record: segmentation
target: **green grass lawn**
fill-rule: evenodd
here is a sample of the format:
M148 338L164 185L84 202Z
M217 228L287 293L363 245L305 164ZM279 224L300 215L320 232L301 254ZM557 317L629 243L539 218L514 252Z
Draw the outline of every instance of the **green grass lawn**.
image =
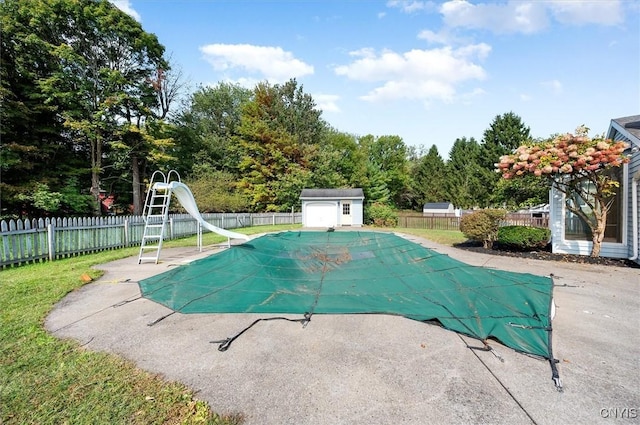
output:
M127 248L7 269L0 272L0 424L166 424L239 424L243 422L241 413L228 417L222 417L212 412L207 404L196 399L191 391L182 384L171 382L137 368L133 363L115 355L93 352L85 349L75 341L60 340L50 335L43 326L47 314L65 295L83 285L81 275L86 274L95 279L102 274L92 266L138 254L138 248ZM392 229L409 233L449 245L465 239L460 232L407 229ZM275 231L300 229L299 225L265 226L241 229L243 233L252 234ZM195 246L195 237L165 242L164 247ZM206 232L203 236L203 245L224 242L226 238Z
M468 239L460 231L444 230L416 229L404 228L395 228L398 232L407 233L424 238L443 245L453 246L455 244L464 242Z

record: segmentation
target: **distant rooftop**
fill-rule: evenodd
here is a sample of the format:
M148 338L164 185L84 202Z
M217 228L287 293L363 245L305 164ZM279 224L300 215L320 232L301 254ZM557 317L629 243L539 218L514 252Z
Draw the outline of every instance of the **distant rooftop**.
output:
M431 209L448 210L452 204L448 202L436 202L434 203L425 203L423 209Z

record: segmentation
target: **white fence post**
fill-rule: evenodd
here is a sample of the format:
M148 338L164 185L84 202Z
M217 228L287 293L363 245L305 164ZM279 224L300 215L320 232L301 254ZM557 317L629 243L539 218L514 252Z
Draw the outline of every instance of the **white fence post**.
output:
M55 258L54 251L54 228L52 224L51 223L47 225L47 237L48 247L49 259L51 262Z

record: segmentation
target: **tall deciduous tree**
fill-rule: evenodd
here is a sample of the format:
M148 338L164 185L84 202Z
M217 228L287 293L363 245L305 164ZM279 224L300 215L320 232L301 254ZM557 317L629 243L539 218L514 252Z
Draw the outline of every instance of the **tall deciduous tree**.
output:
M552 185L567 196L566 208L581 218L591 231L592 237L592 247L591 256L596 257L600 255L600 251L606 228L607 216L620 183L612 178L608 171L629 161L623 154L627 146L624 142L616 142L599 137L589 138L586 127L579 127L575 134L564 134L542 143L523 144L512 154L502 156L496 166L505 179L521 178L528 175L549 179Z
M46 103L56 105L58 113L76 144L87 148L90 160L91 178L91 193L98 200L100 191L100 179L103 167L103 159L109 144L131 125L139 126L152 114L151 110L157 106L157 94L152 81L159 69L168 70L168 65L163 58L164 49L155 36L144 31L138 22L105 0L20 0L35 10L47 10L53 16L52 20L37 21L35 34L41 34L55 62L52 72L37 81L40 89L47 97ZM96 214L101 213L97 205Z
M251 90L238 85L221 82L213 87L200 87L191 96L186 107L176 118L176 123L179 127L177 136L181 142L176 147L175 156L179 158L175 168L186 174L193 172L200 174L204 171L222 170L238 177L239 173L238 167L241 153L237 146L237 142L244 105L252 99L253 94Z
M301 189L309 186L312 175L314 155L317 151L316 147L322 137L326 125L320 118L321 112L315 108L315 103L310 95L304 93L293 79L283 85L271 85L265 82L257 85L254 91L253 100L244 105L241 123L239 130L239 144L241 151L241 160L239 166L242 176L240 184L250 198L252 207L257 210L286 210L298 204L298 199Z
M51 188L54 194L73 180L83 180L89 174L78 169L84 164L86 151L64 136L63 122L60 118L58 104L43 93L39 84L59 67L52 53L51 41L56 35L57 10L53 2L5 0L0 2L0 97L2 105L0 109L0 171L2 178L0 184L0 215L36 214L44 210L29 201L37 191L42 194L42 187Z

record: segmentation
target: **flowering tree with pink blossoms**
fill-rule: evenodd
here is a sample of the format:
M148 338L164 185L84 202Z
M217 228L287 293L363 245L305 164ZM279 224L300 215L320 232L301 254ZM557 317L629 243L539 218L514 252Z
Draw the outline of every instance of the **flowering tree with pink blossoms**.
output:
M601 244L604 237L608 213L613 202L619 183L607 171L628 162L629 158L623 154L628 145L621 141L616 142L602 137L588 138L588 128L581 126L572 134L559 135L548 141L525 144L518 147L514 153L502 156L496 165L496 171L502 173L503 178L510 179L532 174L538 177L547 178L555 188L564 193L567 199L580 199L587 209L581 208L577 203L567 202L567 209L581 218L591 231L593 245L590 256L595 257L600 255Z

